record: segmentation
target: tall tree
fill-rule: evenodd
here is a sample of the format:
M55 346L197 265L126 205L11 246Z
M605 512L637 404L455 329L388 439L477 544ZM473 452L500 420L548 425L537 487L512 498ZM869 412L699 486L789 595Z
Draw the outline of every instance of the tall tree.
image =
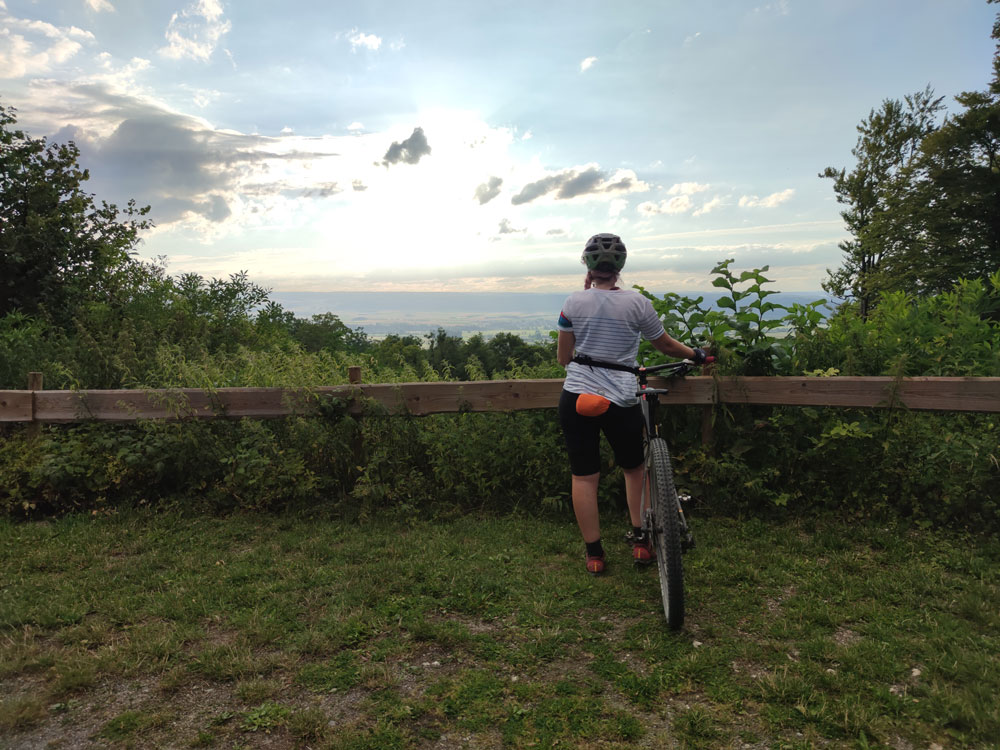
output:
M140 218L149 211L130 201L123 211L105 201L96 206L93 196L82 189L90 174L79 166L79 151L74 143L50 144L43 138L35 140L16 127L16 109L0 105L0 316L16 310L31 314L43 311L58 322L66 321L74 307L87 299L102 299L114 294L117 276L131 263L139 232L151 224Z
M998 43L993 62L994 77L986 91L960 93L955 100L964 108L923 141L919 158L914 167L912 200L904 209L911 216L918 215L921 232L901 256L893 274L909 288L930 293L946 291L960 278L984 278L1000 268L1000 17L998 13L992 36Z
M828 278L823 284L824 290L843 297L852 297L858 302L860 314L866 318L879 292L892 288L892 280L883 273L885 260L900 252L912 238L913 228L899 221L899 207L907 198L913 166L924 138L936 129L942 100L929 88L908 96L903 101L888 98L858 126L859 138L851 153L858 160L852 172L828 166L819 176L833 180L837 200L848 207L840 213L853 237L839 245L845 256L843 266L833 271L828 270Z

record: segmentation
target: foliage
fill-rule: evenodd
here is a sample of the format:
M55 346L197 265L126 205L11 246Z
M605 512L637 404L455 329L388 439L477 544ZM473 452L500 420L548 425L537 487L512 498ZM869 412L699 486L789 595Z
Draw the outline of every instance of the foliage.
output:
M826 168L821 176L833 180L838 202L849 206L841 215L853 238L839 244L845 255L844 265L830 275L823 288L839 296L849 296L858 300L861 316L865 317L881 291L897 288L900 281L891 273L886 273L885 265L893 262L915 238L915 228L900 220L900 206L905 203L922 141L937 128L936 118L943 106L929 88L905 97L903 101L887 99L858 126L859 137L852 154L858 162L850 174L844 169Z
M1000 455L995 415L932 415L905 412L726 406L715 410L712 450L698 446L699 416L692 411L666 409L665 428L678 455L678 481L696 496L724 508L815 507L826 505L864 516L898 512L933 523L958 523L1000 529ZM961 280L948 293L920 298L901 292L883 293L869 318L863 319L855 306L843 306L826 322L820 312L822 301L788 308L770 304L763 269L733 274L728 260L715 267L716 285L728 291L717 309L704 309L700 300L669 294L658 300L647 293L673 337L706 345L721 356L716 371L721 374L945 376L1000 376L1000 329L995 316L1000 307L1000 271L987 279Z
M842 375L954 376L1000 376L1000 331L996 319L1000 306L1000 270L986 279L960 280L950 291L931 297L917 297L901 291L883 294L870 319L866 321L849 308L831 318L828 326L796 337L795 350L801 371L832 367Z
M372 343L361 328L351 329L332 313L325 313L314 315L309 320L296 318L290 313L285 312L284 319L291 335L307 352L332 351L346 351L350 353L366 352L372 348Z
M649 299L667 331L680 340L690 344L707 346L717 357L720 370L728 374L755 375L790 374L794 366L792 359L794 338L776 335L783 330L805 338L817 331L824 319L821 309L827 302L821 299L805 305L797 304L787 307L766 299L779 292L764 287L773 282L764 276L769 267L742 271L737 275L729 269L734 260L730 259L719 263L711 270L716 277L711 284L727 293L718 299L714 308L702 307L703 297L695 299L669 292L659 299L641 287L636 288ZM663 359L647 342L640 348L640 359L653 365Z
M481 334L476 334L467 341L449 334L445 329L439 327L436 332L425 336L428 343L427 361L437 372L447 379L469 380L488 379L512 367L520 365L532 367L554 360L554 348L550 345L528 344L513 334L501 332L487 342Z
M151 225L141 218L149 211L130 201L123 211L106 202L96 205L92 196L84 191L83 183L90 178L88 171L78 167L79 150L72 142L62 145L31 138L16 127L15 109L0 105L0 317L16 311L26 315L43 313L58 322L65 322L77 307L89 301L108 303L116 299L127 279L139 231Z

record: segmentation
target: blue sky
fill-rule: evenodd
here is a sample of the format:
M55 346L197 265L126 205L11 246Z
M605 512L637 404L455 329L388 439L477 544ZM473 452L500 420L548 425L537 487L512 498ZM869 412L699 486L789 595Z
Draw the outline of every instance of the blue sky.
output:
M738 0L627 2L403 2L396 0L261 3L220 0L0 0L0 101L19 109L19 124L33 135L77 142L98 198L151 205L156 227L143 237L142 256L165 256L169 272L221 277L246 269L254 281L277 290L566 291L581 285L580 249L587 236L604 230L621 234L630 250L624 280L659 291L707 289L713 264L730 257L740 269L770 264L775 287L784 291L818 290L826 268L839 266L844 231L830 182L816 176L825 166L849 166L858 122L886 98L900 98L929 85L950 104L960 91L986 88L994 47L990 32L997 7L982 0Z

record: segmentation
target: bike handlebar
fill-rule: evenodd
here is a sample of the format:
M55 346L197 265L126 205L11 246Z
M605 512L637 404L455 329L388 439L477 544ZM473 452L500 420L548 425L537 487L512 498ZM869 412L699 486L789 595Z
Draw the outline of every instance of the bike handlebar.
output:
M668 369L673 370L678 370L698 366L691 359L683 359L683 360L645 367L641 367L637 369L643 370L647 373L653 373ZM704 364L709 364L715 362L716 358L713 356L707 356Z
M585 366L630 372L635 375L646 374L667 370L687 372L691 368L697 366L691 358L647 367L640 366L636 367L615 363L596 361L585 355L576 355L571 361ZM712 356L707 356L704 365L714 362L716 358Z

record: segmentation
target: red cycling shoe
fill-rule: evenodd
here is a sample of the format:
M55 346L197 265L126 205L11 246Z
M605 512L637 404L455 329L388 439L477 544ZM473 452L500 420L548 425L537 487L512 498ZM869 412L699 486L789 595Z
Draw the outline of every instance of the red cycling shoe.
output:
M594 556L586 555L586 563L587 571L593 575L598 575L603 573L605 569L605 560L603 555L599 556Z
M651 540L648 534L636 535L630 531L626 536L627 541L631 544L632 548L633 560L637 565L647 565L656 561L656 553L652 546Z

